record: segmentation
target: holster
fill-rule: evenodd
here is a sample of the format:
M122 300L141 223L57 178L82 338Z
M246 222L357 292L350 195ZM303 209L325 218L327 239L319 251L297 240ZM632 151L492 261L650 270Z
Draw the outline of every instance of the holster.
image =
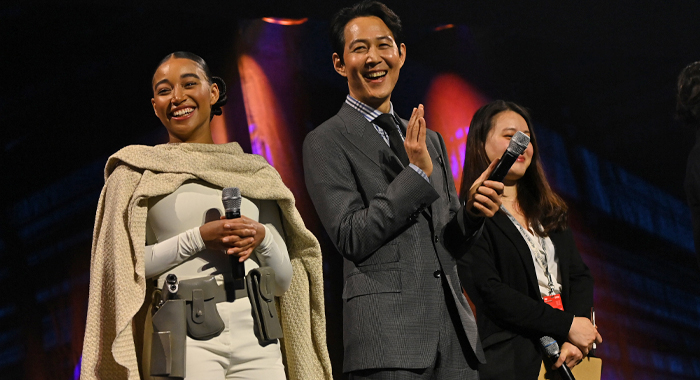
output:
M153 328L151 348L151 363L150 368L151 376L185 377L185 355L186 341L185 304L184 300L177 299L165 301L155 313L152 318Z
M261 267L250 270L246 277L246 286L251 306L251 310L254 323L254 332L256 336L261 343L267 343L283 336L274 300L274 296L276 284L274 269L267 267Z
M221 318L217 309L216 304L226 300L226 292L223 286L218 286L214 275L205 277L180 281L177 295L178 299L184 300L186 305L186 318L187 332L190 337L197 340L207 340L218 336L225 328L224 322Z

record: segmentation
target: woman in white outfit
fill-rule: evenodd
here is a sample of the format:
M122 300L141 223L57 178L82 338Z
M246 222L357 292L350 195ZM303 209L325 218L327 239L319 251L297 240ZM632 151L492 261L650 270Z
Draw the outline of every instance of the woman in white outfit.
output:
M151 294L159 294L168 275L176 275L178 282L213 277L221 288L227 288L225 300L215 304L224 325L223 331L208 339L186 337L185 361L186 379L286 379L279 340L262 340L256 337L250 299L239 290L233 295L227 286L232 278L232 256L244 263L246 273L256 267L271 267L275 273L274 295L279 297L289 290L279 301L289 379L329 379L331 371L325 342L321 258L318 243L302 223L290 191L282 184L280 176L262 157L243 153L237 143L214 145L209 122L213 116L221 114L221 106L226 102L224 81L212 76L204 60L192 53L176 52L164 58L153 75L153 110L169 133L169 144L154 147L128 146L109 158L105 171L106 183L101 196L96 219L91 268L91 288L83 356L82 378L147 378L150 373L150 316L163 304L151 299ZM241 218L225 219L221 196L223 187L239 187L242 195ZM145 324L146 334L139 332Z
M149 199L145 257L146 278L156 279L158 288L162 288L168 274L175 274L179 281L215 275L220 285L231 280L231 262L226 254L238 256L240 261L245 263L246 271L259 266L269 266L275 271L276 285L275 296L281 296L291 283L292 269L285 244L277 203L271 200L253 200L243 197L241 207L241 219L220 219L225 214L221 200L222 188L200 180L184 182L174 193ZM219 336L206 340L197 340L187 337L186 360L187 379L285 379L279 344L261 345L254 334L250 300L246 296L231 302L219 302L217 308L226 328ZM206 64L194 57L174 53L165 58L153 76L154 96L152 101L155 113L169 132L171 144L184 143L198 143L213 144L210 128L211 110L214 106L220 107L221 82L216 83L211 80L212 76L204 70Z

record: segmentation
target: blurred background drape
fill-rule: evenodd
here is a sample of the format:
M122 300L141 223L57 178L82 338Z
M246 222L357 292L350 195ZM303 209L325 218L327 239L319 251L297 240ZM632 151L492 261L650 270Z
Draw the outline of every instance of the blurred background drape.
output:
M228 84L230 101L212 126L216 143L238 141L246 152L264 155L292 190L307 226L318 236L324 251L325 290L329 349L336 377L342 379L342 261L321 226L304 187L300 145L308 132L338 111L347 93L346 81L332 69L328 22L334 11L353 2L257 1L236 2L143 2L133 6L124 3L75 1L0 5L2 88L0 92L2 193L0 216L0 379L73 379L79 369L89 281L90 248L94 216L107 157L125 145L166 143L168 136L152 112L150 79L158 61L171 51L186 50L201 55ZM467 132L474 111L487 101L503 97L531 108L548 177L571 207L571 221L577 243L596 280L595 299L598 325L605 339L597 352L604 360L603 379L699 379L700 375L700 276L693 247L689 214L682 187L686 156L695 139L694 132L683 128L673 118L675 79L685 65L700 58L700 3L693 1L593 4L454 0L441 2L386 1L404 20L407 60L392 99L398 115L408 119L413 107L424 103L428 127L443 134L457 187L460 183Z

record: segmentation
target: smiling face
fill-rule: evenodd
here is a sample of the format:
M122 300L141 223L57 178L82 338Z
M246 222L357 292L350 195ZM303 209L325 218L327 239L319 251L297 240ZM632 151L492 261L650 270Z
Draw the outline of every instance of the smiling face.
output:
M211 107L218 100L219 94L218 86L210 83L201 67L191 60L182 58L172 58L159 66L153 77L153 86L154 96L151 101L155 113L169 132L170 142L185 142L212 143L210 124Z
M530 137L530 131L526 121L522 116L513 111L508 110L499 113L494 116L492 120L492 126L487 136L485 143L485 150L489 160L491 161L502 156L509 144L511 139L516 132L521 131ZM512 185L524 175L532 160L533 154L533 146L530 142L524 153L518 157L506 176L503 183L507 185Z
M390 106L390 97L399 76L399 72L405 61L406 49L404 44L397 46L392 32L380 18L373 16L357 17L346 24L344 31L345 46L342 61L337 53L333 53L333 60L336 71L347 78L350 95L354 98L382 112L389 112Z

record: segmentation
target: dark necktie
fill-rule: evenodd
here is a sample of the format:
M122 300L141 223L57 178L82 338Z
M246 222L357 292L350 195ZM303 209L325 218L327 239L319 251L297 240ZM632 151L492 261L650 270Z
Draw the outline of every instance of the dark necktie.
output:
M377 125L388 133L391 150L395 153L404 166L409 166L409 160L404 145L403 140L398 129L398 127L392 115L387 113L386 112L373 120L373 123Z

